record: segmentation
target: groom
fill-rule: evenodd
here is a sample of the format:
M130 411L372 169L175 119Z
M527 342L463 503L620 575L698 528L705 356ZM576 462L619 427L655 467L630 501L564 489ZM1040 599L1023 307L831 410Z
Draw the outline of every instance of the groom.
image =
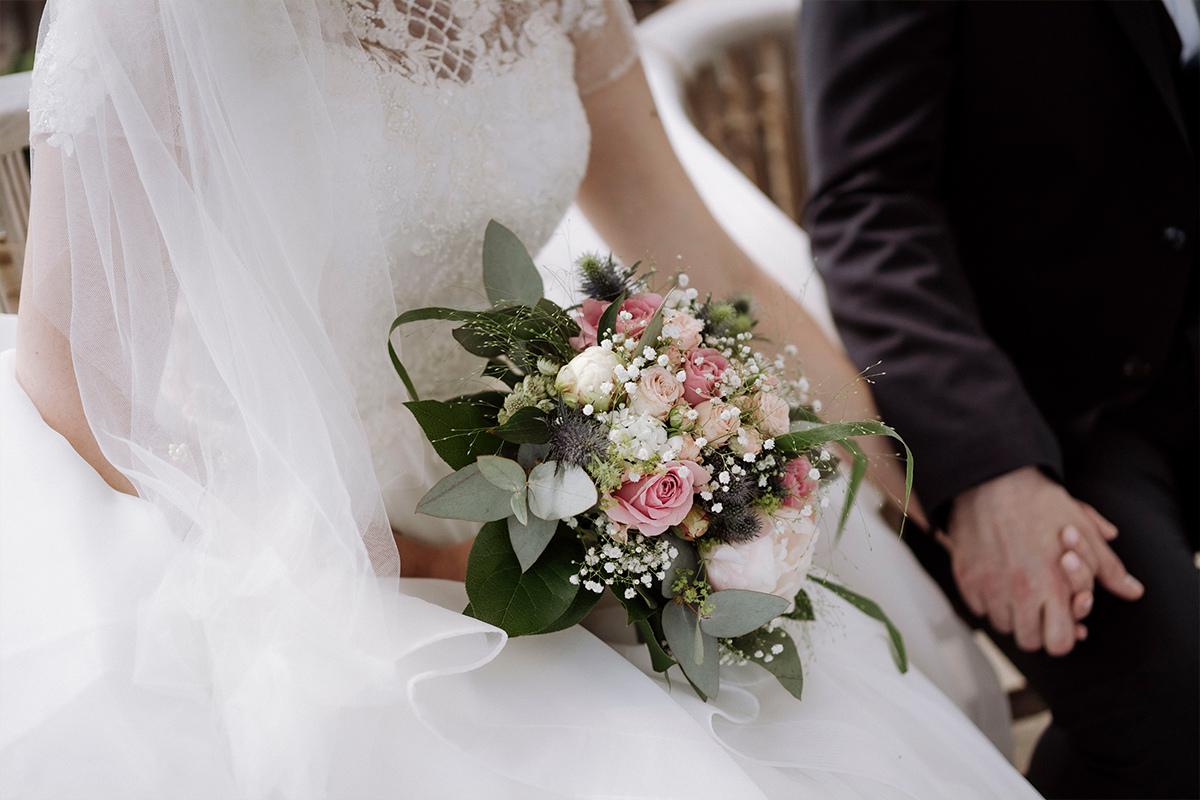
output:
M874 388L884 418L898 429L914 451L917 490L951 555L941 555L944 587L990 623L995 638L1051 706L1054 719L1034 754L1029 780L1049 797L1198 797L1200 660L1197 570L1195 566L1200 452L1197 323L1200 190L1197 179L1197 16L1194 2L911 3L805 0L798 48L813 195L805 217L845 347L863 370L880 364Z

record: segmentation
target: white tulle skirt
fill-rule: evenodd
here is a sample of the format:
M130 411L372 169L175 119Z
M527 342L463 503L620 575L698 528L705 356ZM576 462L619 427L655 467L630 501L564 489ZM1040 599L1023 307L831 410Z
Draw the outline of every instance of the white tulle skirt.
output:
M257 691L233 692L164 659L185 650L230 646L228 630L219 641L182 624L177 631L147 626L148 604L188 553L149 504L112 491L60 436L48 428L14 379L12 351L0 355L0 791L4 797L228 797L263 796L396 797L1030 797L1037 795L964 715L915 668L902 677L892 663L882 629L828 594L813 590L827 620L801 630L807 668L804 701L797 702L756 666L724 669L722 692L714 703L701 703L682 679L651 678L640 647L607 644L580 628L547 636L507 641L501 632L457 613L466 603L461 584L419 580L381 582L387 641L378 643L384 677L346 692L318 642L282 642L254 667ZM260 597L289 614L298 603L310 614L340 605L323 597ZM295 711L320 709L320 727Z

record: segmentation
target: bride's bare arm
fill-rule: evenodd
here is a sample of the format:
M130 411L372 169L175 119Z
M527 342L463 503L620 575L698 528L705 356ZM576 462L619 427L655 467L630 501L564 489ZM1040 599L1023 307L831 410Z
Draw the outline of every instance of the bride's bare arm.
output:
M105 458L86 420L77 384L68 340L39 310L33 295L33 282L27 279L22 288L15 359L16 378L48 426L63 436L112 488L135 496L136 492L131 482ZM65 243L66 230L54 231L54 220L60 217L63 206L62 172L58 149L51 147L42 147L33 163L32 197L29 246L26 251L26 264L38 261L38 276L49 276L41 280L69 280L70 270L69 249ZM27 268L24 273L31 276L34 272Z
M583 98L592 131L592 146L587 172L577 197L579 205L600 234L626 263L650 256L667 272L680 262L693 279L693 285L720 298L748 291L756 300L761 333L778 343L792 343L799 349L805 372L823 406L823 416L830 420L878 419L878 411L867 386L852 363L825 335L800 304L749 259L716 222L697 193L675 155L662 126L640 63L636 64L617 81ZM871 478L887 496L904 498L904 475L887 441L874 438L861 442L871 461ZM914 498L908 512L922 525L926 520Z

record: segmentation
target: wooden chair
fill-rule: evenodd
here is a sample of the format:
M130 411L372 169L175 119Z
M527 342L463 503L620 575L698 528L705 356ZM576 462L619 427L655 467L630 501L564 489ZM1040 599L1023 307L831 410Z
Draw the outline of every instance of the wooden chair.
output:
M28 229L30 201L30 177L28 163L29 131L28 101L31 82L31 72L24 72L0 76L0 225L3 229L5 242L0 248L0 311L14 314L17 310L23 261Z

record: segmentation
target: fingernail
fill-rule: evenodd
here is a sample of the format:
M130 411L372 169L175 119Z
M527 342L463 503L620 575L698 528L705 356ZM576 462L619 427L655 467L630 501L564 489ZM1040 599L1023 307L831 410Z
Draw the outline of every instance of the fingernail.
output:
M1084 615L1091 610L1094 602L1094 598L1090 593L1081 599L1080 603L1084 611Z
M1078 641L1085 641L1088 637L1088 631L1087 626L1077 625L1076 637Z
M1062 557L1061 562L1064 569L1069 572L1075 572L1081 565L1081 561L1078 555L1073 551L1067 551Z
M1080 535L1077 529L1073 526L1068 526L1063 530L1062 537L1063 542L1068 546L1073 546L1079 542Z
M1138 591L1144 591L1144 587L1142 583L1132 575L1127 574L1125 580L1128 586Z

